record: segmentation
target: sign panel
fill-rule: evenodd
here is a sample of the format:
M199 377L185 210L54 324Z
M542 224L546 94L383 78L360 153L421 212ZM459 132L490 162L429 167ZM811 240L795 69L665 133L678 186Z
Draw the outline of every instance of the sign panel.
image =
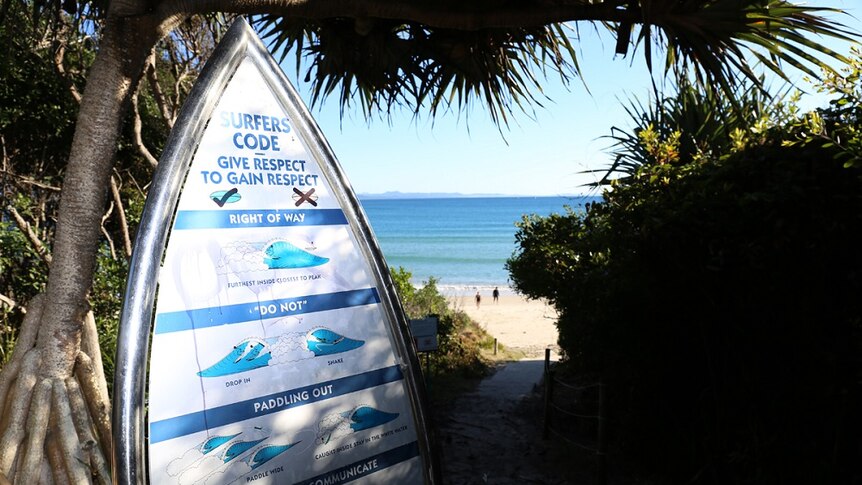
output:
M228 71L217 100L199 114L207 119L196 146L191 156L160 271L150 363L148 412L149 474L151 483L201 484L256 483L418 483L434 481L426 427L414 374L415 357L405 344L404 323L387 282L388 273L356 200L305 108L247 24L240 19L223 42L244 44L225 47L240 57L219 67Z
M410 319L409 324L410 328L416 350L420 352L429 351L435 351L438 349L437 334L437 328L440 317L434 316L430 316L422 319Z

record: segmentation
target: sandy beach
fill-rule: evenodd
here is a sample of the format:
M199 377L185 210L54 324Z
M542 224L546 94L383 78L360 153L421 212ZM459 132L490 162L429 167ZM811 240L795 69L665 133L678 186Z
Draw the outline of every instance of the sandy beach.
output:
M477 308L474 295L466 296L450 296L449 299L453 307L464 311L504 345L521 350L529 357L543 357L545 348L550 347L556 349L557 344L556 313L554 309L542 301L529 300L519 295L506 292L500 296L498 302L494 302L490 291L482 293L481 303Z

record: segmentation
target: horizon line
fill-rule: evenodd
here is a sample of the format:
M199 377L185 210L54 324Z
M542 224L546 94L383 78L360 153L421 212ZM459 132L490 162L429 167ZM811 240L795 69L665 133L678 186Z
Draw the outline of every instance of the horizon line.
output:
M491 193L469 193L447 192L412 192L386 191L388 192L366 193L357 193L357 197L361 199L392 199L433 198L515 198L524 197L535 198L539 197L556 198L570 198L591 197L600 198L601 194L576 193L558 194L551 195L545 194L513 194Z

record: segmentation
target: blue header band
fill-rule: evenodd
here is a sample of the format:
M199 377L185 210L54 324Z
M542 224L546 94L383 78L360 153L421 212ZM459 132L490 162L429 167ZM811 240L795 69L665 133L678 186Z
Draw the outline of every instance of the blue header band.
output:
M321 401L400 380L404 378L398 365L385 368L307 386L187 414L149 423L150 431L149 440L151 444L219 427Z
M344 225L348 223L341 209L286 210L275 210L261 209L257 210L200 210L178 211L174 224L174 230L235 228L280 227L326 225Z
M418 443L415 441L378 454L308 479L301 480L299 483L314 485L321 483L329 485L337 485L348 483L376 472L418 456L419 452Z
M275 318L380 303L379 295L376 288L363 289L274 300L161 313L157 314L155 320L155 334L159 334L253 321L265 318Z

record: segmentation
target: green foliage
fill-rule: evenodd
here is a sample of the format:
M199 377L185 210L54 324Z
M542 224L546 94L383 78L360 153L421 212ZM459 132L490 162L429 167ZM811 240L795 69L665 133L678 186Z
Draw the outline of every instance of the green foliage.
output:
M25 3L7 2L4 22L0 22L0 41L6 47L0 50L0 165L0 294L22 307L44 287L48 269L15 221L12 211L16 211L29 225L31 231L45 242L53 235L55 213L58 203L58 192L52 189L60 179L71 141L77 107L66 82L59 77L53 65L54 47L51 41L55 31L50 20L33 18ZM9 358L23 317L23 312L0 304L0 366ZM68 49L64 56L88 62L76 49ZM69 82L75 83L80 79L70 74Z
M90 297L91 307L95 317L104 368L110 395L113 384L114 365L120 316L128 271L128 262L125 258L113 259L105 243L103 244L97 257L97 265L93 287Z
M489 336L472 321L465 313L449 308L446 298L437 290L436 281L432 276L421 288L415 288L410 281L412 274L402 267L389 269L407 318L413 319L422 318L429 315L439 316L438 331L438 350L429 354L431 370L433 374L459 375L465 377L475 377L483 375L488 371L488 365L481 356L481 348L489 341Z
M821 143L836 150L835 159L842 161L847 168L862 166L862 112L862 49L854 45L851 58L840 72L825 72L817 91L832 97L829 106L796 121L793 127L797 134L796 139L784 141L787 146L802 146L814 142Z
M0 283L1 293L23 303L36 294L43 286L46 280L45 267L36 252L26 240L24 235L10 222L0 222L0 246L2 250L0 254Z
M795 104L799 95L794 95L786 101L783 95L771 96L755 85L743 83L735 88L731 97L709 85L700 86L684 78L678 80L671 95L657 96L657 101L646 105L635 99L625 107L632 129L628 130L616 126L611 128L612 154L615 159L596 186L607 185L613 180L620 182L635 175L643 165L680 165L701 163L741 150L748 144L763 140L765 133L772 128L791 122L797 114ZM649 176L665 178L659 169L653 169Z
M73 92L82 90L86 73L94 59L99 30L100 5L89 2L59 4L32 2L4 2L0 39L7 48L0 51L0 175L0 295L21 306L10 311L7 305L0 305L0 366L8 359L23 318L23 308L33 296L43 290L47 277L47 267L12 216L15 210L50 253L59 201L59 186L71 143L78 106ZM143 144L158 156L169 131L170 123L186 96L206 58L212 51L226 24L224 15L197 16L183 23L156 47L156 69L144 80L138 98L138 110ZM97 269L89 301L95 314L108 383L112 381L117 326L128 264L122 249L123 230L113 198L109 196L102 225L104 237L98 249ZM131 239L138 224L146 195L144 191L152 171L132 141L134 113L130 113L118 147L116 169L112 177L118 186ZM154 89L153 78L160 81Z
M608 383L618 447L630 458L678 483L852 483L860 479L858 468L862 424L854 412L861 407L862 343L862 255L858 228L862 226L862 170L846 163L846 150L811 127L828 126L830 136L847 140L860 128L858 120L843 126L835 121L861 105L846 95L826 110L807 116L767 119L760 130L745 130L692 157L677 156L672 163L660 163L658 145L681 146L671 137L640 136L640 151L654 156L604 194L604 202L591 205L586 212L523 219L516 237L519 250L508 263L514 287L532 297L549 299L559 311L560 346L580 373L601 373ZM655 133L687 133L672 123L653 127Z
M13 224L6 222L0 222L0 274L0 287L8 289L13 288L26 287L34 282L32 272L24 270L20 275L17 270L27 268L29 263L34 262L38 265L38 257L31 249L20 232L15 229ZM0 368L9 359L14 346L21 317L16 309L12 309L0 303ZM11 295L7 292L1 292L9 298L15 298L19 295Z
M432 277L419 288L415 288L411 282L412 274L402 267L389 269L406 315L411 319L422 318L428 315L444 315L449 311L447 302L444 296L440 294L436 286L437 280Z
M67 83L77 83L83 80L71 75L66 81L58 75L53 60L55 46L51 41L51 36L63 34L52 32L49 21L31 21L23 3L9 2L6 21L0 24L0 39L5 47L0 52L0 125L4 157L8 157L7 163L13 163L12 167L4 167L4 171L15 170L39 174L41 182L48 183L56 181L68 155L78 105L72 97ZM81 54L71 49L66 53L68 58L75 58L84 70L92 57L81 58Z
M473 322L465 313L452 311L440 316L438 327L438 350L430 354L431 372L436 375L446 374L464 377L482 377L489 371L489 363L482 357L481 348L487 348L490 337Z
M42 288L46 281L46 271L43 263L22 234L11 222L0 221L0 293L20 305L24 304ZM12 309L0 303L0 368L10 358L23 315L18 309Z
M717 86L729 96L733 94L734 86L741 76L759 84L758 78L750 66L750 60L756 60L761 66L787 80L784 65L788 65L814 76L814 70L826 67L823 57L845 62L846 58L809 37L832 38L853 41L855 35L839 24L834 24L821 17L823 13L838 13L835 9L807 6L783 0L729 0L723 1L697 0L685 2L670 2L662 0L640 1L646 20L635 43L644 45L645 58L648 65L652 65L651 44L654 34L665 51L664 71L693 72L699 86Z

